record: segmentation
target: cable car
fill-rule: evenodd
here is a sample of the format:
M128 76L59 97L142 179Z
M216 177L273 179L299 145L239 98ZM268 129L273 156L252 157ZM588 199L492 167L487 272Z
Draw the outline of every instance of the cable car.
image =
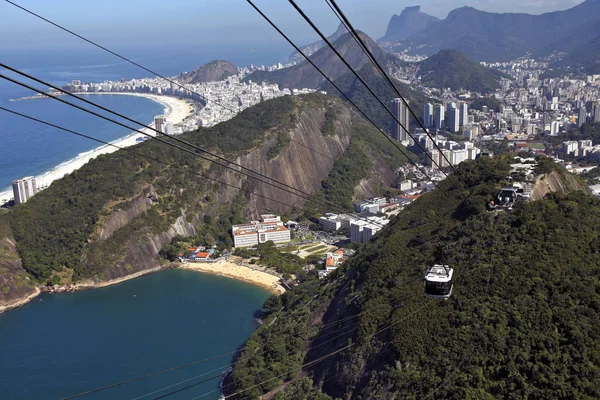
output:
M439 299L447 299L451 296L453 289L452 277L453 275L453 269L446 265L437 264L430 268L429 268L425 276L425 295Z

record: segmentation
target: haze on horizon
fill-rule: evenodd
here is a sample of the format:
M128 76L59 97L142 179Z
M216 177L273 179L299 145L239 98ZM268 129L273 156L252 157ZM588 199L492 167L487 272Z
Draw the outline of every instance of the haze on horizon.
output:
M192 45L199 46L255 46L284 45L282 40L244 0L232 0L206 1L172 0L167 3L156 0L104 0L100 3L77 0L58 0L50 2L43 0L14 0L19 4L85 36L112 48L135 47L156 47L158 52L162 46L184 47ZM458 7L467 6L490 12L521 12L536 14L567 9L579 4L582 0L422 0L418 1L390 0L376 0L365 6L363 0L340 0L340 5L357 28L363 30L376 40L384 35L390 16L400 14L405 7L420 4L422 11L440 18L445 18L448 12ZM85 48L89 45L5 2L1 2L0 49L72 49ZM272 0L256 0L257 4L282 27L298 44L304 44L317 40L316 36L287 2ZM327 34L334 32L339 23L324 1L298 0L299 4Z

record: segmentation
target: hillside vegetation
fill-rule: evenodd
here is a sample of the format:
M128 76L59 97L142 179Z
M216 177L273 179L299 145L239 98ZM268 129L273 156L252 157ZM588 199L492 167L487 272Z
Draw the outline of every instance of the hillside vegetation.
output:
M445 180L435 191L420 198L397 217L358 254L326 281L310 282L282 296L280 303L269 302L265 305L269 315L264 324L250 338L233 372L231 389L247 390L246 395L253 398L270 391L277 399L324 398L396 398L419 399L425 397L459 399L554 398L563 399L600 397L600 254L600 201L583 193L549 194L546 199L521 204L512 211L495 215L485 211L485 204L504 183L509 167L509 157L498 159L485 158L460 164L459 171L472 191L473 195ZM446 302L429 299L423 295L422 277L426 268L443 259L455 269L455 287L453 297ZM353 347L328 358L320 359L349 344ZM293 378L300 379L281 392L283 382ZM299 367L314 360L321 360L305 368ZM252 386L270 379L265 385ZM550 161L543 164L553 169Z
M419 67L418 73L421 77L421 82L425 85L442 89L449 88L455 91L462 89L482 93L492 92L500 88L500 79L503 75L497 71L484 67L478 63L470 59L460 52L453 50L442 50L434 55L418 63Z
M36 278L43 281L49 278L53 271L59 272L65 267L73 270L77 279L99 276L112 265L124 260L123 244L134 234L153 235L163 232L187 209L200 209L210 201L198 197L198 193L212 193L220 187L200 176L183 172L158 162L151 162L123 151L98 157L34 197L26 203L15 207L6 217L10 220L24 268ZM182 138L198 145L217 144L216 151L226 155L236 155L262 143L264 132L274 126L294 108L293 98L284 97L255 109L256 113L251 119L239 118L226 122L215 127L184 135ZM128 208L129 202L138 196L142 190L141 196L153 197L155 206L132 219L131 223L115 232L108 240L94 241L100 223L113 211ZM200 158L152 140L137 146L135 150L147 156L200 173L209 171L210 166ZM82 258L91 262L81 262Z
M231 226L268 211L287 213L302 207L305 200L272 187L153 140L149 140L131 149L163 163L144 159L123 151L98 157L73 173L57 181L25 203L0 216L0 239L9 238L18 250L14 276L27 272L36 284L67 284L86 280L101 281L116 278L158 266L160 249L177 237L194 237L196 243L218 244L221 249L232 247ZM351 202L357 180L366 179L387 188L391 182L362 167L374 163L395 166L406 160L398 153L390 154L380 141L367 139L372 131L354 128L365 124L337 98L317 94L299 96L286 96L261 103L244 111L236 118L213 127L184 134L180 138L232 159L247 167L314 194L326 191L329 197L344 204ZM324 187L321 183L340 171L356 153L365 158L354 178L332 188ZM162 254L172 260L176 246L170 244ZM284 202L287 206L250 194L252 192ZM242 188L241 192L219 183L215 179ZM319 153L310 150L306 145L319 148ZM308 172L298 177L297 170ZM351 155L344 154L348 147ZM164 163L177 165L179 169Z

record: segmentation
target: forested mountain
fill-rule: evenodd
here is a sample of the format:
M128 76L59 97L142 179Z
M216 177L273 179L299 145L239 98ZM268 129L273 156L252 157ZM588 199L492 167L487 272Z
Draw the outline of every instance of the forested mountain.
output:
M326 44L323 40L319 40L304 46L299 46L302 52L309 56L313 54L322 48L326 46ZM348 32L344 25L340 23L336 31L331 35L326 38L332 43ZM301 62L305 60L303 56L299 52L294 51L288 58L288 62Z
M263 82L276 83L282 88L310 88L317 89L326 83L326 79L311 65L306 60L294 66L274 71L256 71L246 77L243 81ZM309 58L330 78L335 80L350 71L329 47L323 47ZM357 70L367 63L368 59L348 32L332 44L353 68ZM397 61L396 58L386 53L366 34L359 32L361 38L377 60L384 64Z
M349 72L334 80L334 83L381 128L389 132L392 119L390 115L371 94L368 90L352 73ZM358 72L361 77L381 100L388 106L390 100L397 97L397 95L382 76L378 73L374 66L369 64L362 67ZM425 103L429 101L427 97L421 92L413 90L409 85L400 82L392 78L395 85L402 95L407 99L414 110L422 110ZM330 94L343 98L331 84L327 83L320 88ZM411 124L416 124L416 120L411 119Z
M458 170L473 194L450 178L405 209L358 254L326 280L309 282L264 304L268 316L247 343L233 371L228 391L243 390L246 397L255 398L266 393L277 400L295 399L436 398L465 399L546 398L550 399L600 398L600 228L600 200L575 190L583 186L548 159L541 159L536 172L557 178L564 193L550 193L540 200L522 203L511 211L496 215L485 210L485 205L503 184L510 170L510 158L484 158L459 164ZM454 268L454 293L448 301L431 300L423 294L422 278L427 267L443 260ZM541 178L536 185L546 185Z
M184 83L189 83L193 84L210 82L222 80L230 76L238 73L238 68L228 61L218 60L214 60L200 67L199 67L188 73L182 73L179 77L180 81Z
M379 40L384 41L401 41L424 31L433 23L439 21L439 19L433 16L427 14L420 11L420 6L406 7L400 15L393 15L390 20L385 35Z
M230 247L232 243L230 232L231 224L244 222L265 212L289 213L302 208L305 199L201 159L153 140L149 140L130 149L144 155L183 168L179 169L160 162L141 158L123 151L100 156L73 173L57 181L25 203L0 216L0 307L31 292L35 285L102 282L160 266L157 254L176 235L195 236L200 243L218 243L220 247ZM180 138L229 158L244 166L284 183L335 202L348 211L352 210L352 199L375 195L392 184L396 176L392 172L404 159L396 149L391 149L383 137L336 97L317 94L298 96L286 96L261 103L245 110L233 119L210 128L184 134ZM312 205L310 218L328 210ZM216 180L242 188L241 192Z
M397 51L407 50L411 53L427 55L431 55L442 49L448 48L457 50L478 61L502 61L511 60L531 53L547 55L556 50L566 37L585 37L587 26L600 20L600 0L587 0L568 10L535 15L511 13L493 13L481 11L471 7L463 7L451 11L445 19L432 24L422 32L403 40L397 41L393 47ZM578 47L569 47L566 51L572 55Z
M502 74L495 70L487 68L468 58L463 54L455 50L443 50L430 57L418 63L418 70L417 74L421 77L421 83L427 86L434 87L442 89L449 88L455 91L461 89L482 93L488 93L500 88L500 81Z
M551 68L566 73L572 72L588 74L596 74L600 73L600 20L581 28L576 34L570 36L562 41L556 51L563 51L569 53L568 55L555 63L551 64Z

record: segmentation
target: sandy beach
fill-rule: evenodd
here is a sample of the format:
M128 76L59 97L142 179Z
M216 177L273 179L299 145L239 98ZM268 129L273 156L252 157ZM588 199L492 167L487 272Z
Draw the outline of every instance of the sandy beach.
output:
M36 176L36 182L38 187L47 187L54 181L80 168L89 161L100 155L114 152L118 149L109 145L104 145L88 152L83 153L43 174ZM121 95L145 97L156 101L165 106L165 112L166 120L174 124L179 124L188 116L192 113L192 106L182 99L171 97L148 94L128 93L104 93L87 93L85 94L104 95ZM121 147L128 147L137 144L136 139L145 135L135 132L125 137L112 142L115 145ZM13 194L12 189L0 193L0 206L13 198ZM154 136L154 132L149 128L142 129L142 131ZM151 124L152 129L154 124Z
M221 261L213 263L183 263L180 268L195 270L228 277L241 280L264 287L275 294L281 294L285 292L285 288L279 283L279 278L268 273L257 270L253 270L252 268L238 265L234 263L226 261Z

